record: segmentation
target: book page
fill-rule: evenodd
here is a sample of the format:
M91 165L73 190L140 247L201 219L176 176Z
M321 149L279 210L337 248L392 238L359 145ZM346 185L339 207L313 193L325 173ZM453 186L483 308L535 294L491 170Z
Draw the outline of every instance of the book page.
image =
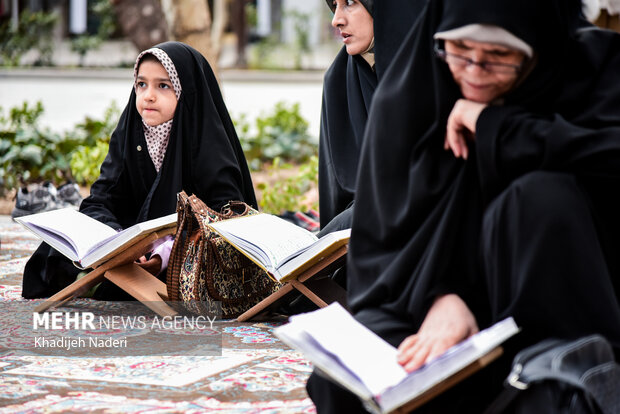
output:
M507 318L455 345L442 354L411 373L400 383L386 391L378 400L384 411L390 411L406 403L415 397L427 391L463 369L488 353L500 345L510 337L516 334L519 330L513 318Z
M373 396L356 375L342 363L338 357L324 348L311 336L306 333L303 328L293 323L291 323L278 327L274 332L278 338L291 347L302 351L315 367L323 371L319 373L336 380L362 399L371 400Z
M328 234L321 238L306 249L301 254L285 259L278 269L277 275L279 280L284 282L297 277L305 270L321 259L326 257L335 251L340 247L347 244L350 238L351 229L336 231Z
M21 217L16 220L37 235L54 247L61 240L65 240L67 244L71 245L79 258L95 245L102 240L115 235L116 231L110 227L90 217L71 208L65 208L37 214ZM53 233L57 235L53 241L49 239L48 233Z
M326 307L309 313L292 316L288 325L273 330L277 337L282 330L285 335L291 330L295 332L293 340L289 343L304 352L311 362L315 362L336 381L355 392L360 389L360 383L368 390L385 412L394 410L432 388L490 352L519 330L512 318L508 318L486 329L454 346L440 356L424 365L420 369L408 374L397 361L397 350L357 321L337 302ZM329 360L340 367L330 370ZM321 357L316 357L316 353L322 353Z
M263 264L268 267L276 268L289 256L309 246L317 241L317 237L301 227L273 215L261 213L259 214L226 220L209 224L211 227L232 243L241 248L250 244L258 247L264 253L268 263Z
M389 387L395 385L405 378L407 374L403 367L397 362L397 349L388 343L357 321L337 302L327 307L314 312L298 315L291 317L291 323L301 325L305 332L309 335L328 351L336 355L349 370L354 373L373 395L378 395Z
M172 214L158 218L139 223L113 235L110 237L96 244L81 258L80 263L81 267L89 267L95 264L99 263L103 260L112 256L121 249L138 241L152 232L156 231L163 228L174 226L177 220L177 212Z

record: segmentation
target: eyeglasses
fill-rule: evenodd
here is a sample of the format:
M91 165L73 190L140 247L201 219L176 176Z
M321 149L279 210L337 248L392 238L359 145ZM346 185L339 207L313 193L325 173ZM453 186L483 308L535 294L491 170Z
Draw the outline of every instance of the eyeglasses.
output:
M460 68L464 68L473 65L479 66L482 69L490 73L507 74L515 74L521 71L523 64L513 64L498 62L481 61L477 62L467 57L447 52L445 50L435 47L435 53L437 57L449 64Z

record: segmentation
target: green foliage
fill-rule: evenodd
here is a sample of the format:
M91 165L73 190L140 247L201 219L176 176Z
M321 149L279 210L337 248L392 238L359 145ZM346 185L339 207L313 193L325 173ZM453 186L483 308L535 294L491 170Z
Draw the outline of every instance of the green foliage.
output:
M3 184L0 192L10 189L16 188L29 182L48 180L57 183L63 182L71 178L71 174L69 166L70 153L78 143L72 137L60 135L39 127L37 123L40 116L43 112L42 104L38 102L33 108L26 103L19 107L11 109L7 118L2 111L0 118L0 178Z
M97 35L104 40L110 38L117 29L116 17L114 11L113 2L108 0L98 0L92 3L91 9L92 13L99 18L99 25L97 29Z
M302 69L302 59L303 55L311 51L309 40L311 14L307 13L303 13L298 11L288 11L287 15L291 17L294 26L295 38L294 51L295 49L295 69Z
M100 21L98 26L97 33L92 35L88 34L81 35L76 37L71 40L71 50L77 53L80 57L80 62L79 66L84 66L85 55L91 50L95 50L99 48L105 40L109 39L116 29L116 21L114 15L112 3L108 0L98 0L90 5L90 10Z
M310 208L318 209L316 202L309 201L304 197L307 193L318 185L318 156L311 156L308 161L300 166L297 173L287 178L283 178L283 171L292 169L292 164L283 164L280 158L275 158L271 166L268 171L270 176L276 178L272 184L266 183L260 183L256 186L261 192L259 204L262 211L273 214L280 214L285 211L304 211Z
M70 162L71 170L76 181L79 183L90 186L98 178L101 164L102 164L108 152L110 142L100 141L95 144L95 147L85 146L80 146L73 154Z
M96 35L81 35L71 39L70 47L72 51L78 54L80 58L79 66L84 66L84 62L86 54L91 50L95 50L99 48L103 42L103 39Z
M83 123L76 126L73 131L63 134L54 133L47 128L42 128L37 124L44 109L39 101L32 107L26 102L20 107L11 108L7 115L0 107L0 193L34 182L49 180L58 185L70 180L80 177L79 182L92 183L92 169L100 166L101 153L109 141L109 137L116 123L117 115L119 111L114 105L107 109L103 120L95 120L88 118ZM74 172L71 167L75 151L81 151L82 160L89 159L98 162L94 167L83 165ZM85 147L94 147L86 152ZM81 165L76 161L78 167Z
M304 68L303 61L303 57L312 51L310 43L310 27L311 15L308 13L302 13L298 11L287 11L285 14L293 24L294 38L291 43L283 44L277 36L271 35L265 37L258 41L250 48L249 65L251 69L261 69L274 70L289 69L300 70Z
M73 153L70 162L71 171L75 180L79 183L85 185L90 185L99 177L99 170L108 152L110 137L116 126L120 111L116 105L112 104L106 111L102 120L97 120L87 117L82 124L77 125L73 133L76 138L80 140L83 144L77 147Z
M32 49L37 49L39 53L39 63L44 64L50 64L53 45L52 31L58 19L57 15L53 13L39 12L32 12L25 10L20 15L18 27L12 27L11 22L7 21L0 26L0 63L5 66L18 66L23 55L28 51Z
M271 35L261 39L250 49L249 64L250 69L281 69L281 65L277 60L275 54L284 50L282 45L275 36Z
M273 162L277 157L287 162L304 162L317 152L317 142L308 133L309 124L299 112L299 102L289 107L283 102L278 102L271 113L256 118L254 129L244 114L234 121L245 155L252 170L257 170L266 162Z
M98 142L102 141L108 143L113 132L117 125L118 119L120 115L120 109L113 101L105 111L102 119L95 119L88 117L85 118L83 123L77 124L73 131L69 132L74 137L82 142L86 146L93 146Z
M250 2L249 2L245 4L245 10L246 20L248 27L254 28L257 26L258 22L257 8L255 4Z

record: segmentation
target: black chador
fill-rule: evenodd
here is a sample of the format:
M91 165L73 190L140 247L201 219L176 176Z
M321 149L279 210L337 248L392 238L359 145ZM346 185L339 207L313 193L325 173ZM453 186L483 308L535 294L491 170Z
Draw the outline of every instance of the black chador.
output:
M617 350L620 346L619 264L620 238L620 75L620 35L592 27L582 20L580 0L432 0L423 17L412 29L376 91L369 117L360 161L348 265L349 304L356 318L396 347L406 337L416 332L436 296L456 292L473 312L481 329L509 315L523 328L513 349L550 337L572 338L596 332L605 335ZM488 24L503 28L533 47L534 55L531 65L515 88L481 112L467 162L443 149L447 118L461 93L445 63L434 57L434 33L472 24ZM467 382L423 408L435 412L477 412L473 402L494 397L477 386L466 392ZM352 413L356 397L315 377L308 387L321 413L346 407ZM491 382L498 388L507 372L500 372Z
M394 56L404 37L424 6L427 0L412 0L404 4L390 0L377 3L366 1L361 2L372 15L375 36L373 49L367 52L373 54L373 60L367 60L361 55L347 55L346 46L342 48L326 73L324 79L319 152L319 195L321 228L328 232L350 227L355 193L357 170L364 132L373 95L378 83ZM328 0L328 5L334 10L332 2Z
M80 211L116 229L123 229L140 222L173 213L176 207L176 194L182 190L196 195L216 210L231 200L242 200L256 208L256 201L247 164L216 80L209 65L202 55L192 48L177 42L168 42L155 46L168 56L176 68L182 91L179 97L164 158L158 172L147 150L142 120L136 109L136 92L132 89L128 103L111 138L109 152L101 167L100 176L92 186L90 196L81 203ZM27 298L50 296L74 281L78 271L69 260L44 243L37 250L27 264L24 274L22 295ZM96 293L106 296L107 289L102 285Z
M365 59L358 55L350 56L343 47L326 73L324 78L323 101L321 116L321 123L319 153L319 195L321 228L325 228L336 216L352 206L354 198L357 169L363 134L371 101L377 84L377 77L374 70ZM351 224L351 216L350 212L342 216L341 223L331 225L330 229L348 228Z

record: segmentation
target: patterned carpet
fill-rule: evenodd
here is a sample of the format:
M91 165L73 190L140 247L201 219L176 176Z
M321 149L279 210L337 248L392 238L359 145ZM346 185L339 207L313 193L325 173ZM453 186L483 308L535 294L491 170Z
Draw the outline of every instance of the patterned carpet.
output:
M199 332L200 342L188 337L151 333L143 335L136 331L131 337L143 352L135 352L130 356L97 356L91 353L85 356L69 356L61 351L49 357L32 352L32 339L27 332L32 329L32 308L41 301L21 299L21 276L26 260L39 243L37 239L5 216L0 216L0 413L73 412L121 413L136 412L161 413L196 413L203 412L236 413L303 413L316 412L305 391L305 382L312 368L301 354L290 349L270 333L280 322L247 322L222 321L213 328ZM204 343L209 338L216 338L222 350L214 355L210 354L154 355L160 351L183 347L185 343ZM111 303L80 299L65 305L71 309L103 314L110 311ZM112 331L90 333L112 335Z

